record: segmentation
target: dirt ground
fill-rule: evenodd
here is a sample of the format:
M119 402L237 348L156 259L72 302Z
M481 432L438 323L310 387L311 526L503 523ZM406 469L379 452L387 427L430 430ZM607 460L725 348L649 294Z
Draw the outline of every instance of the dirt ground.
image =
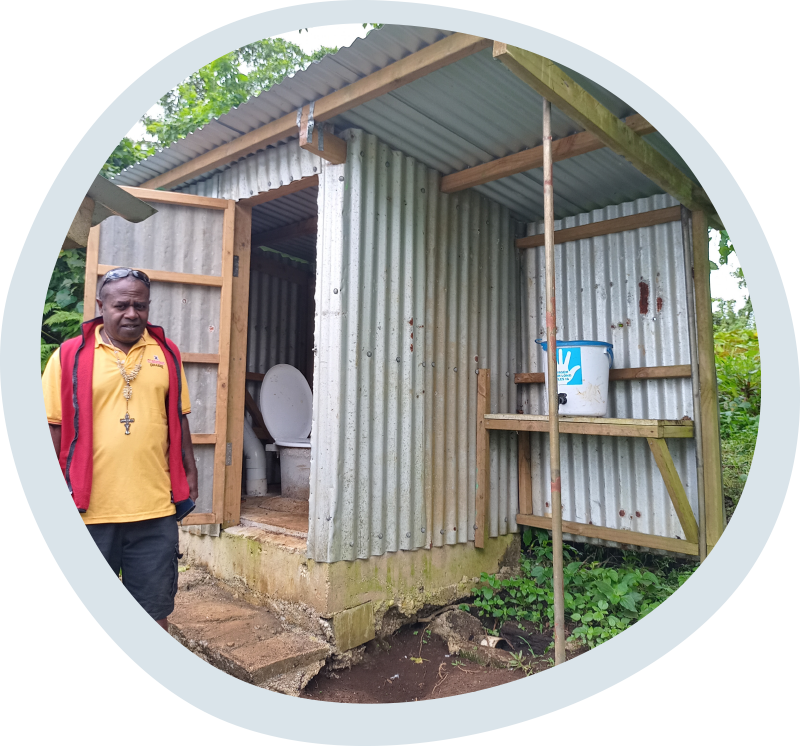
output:
M403 628L388 640L372 640L366 647L363 661L349 669L337 670L323 669L306 687L300 697L320 701L369 704L409 702L436 699L477 691L525 678L526 671L482 665L468 658L465 654L449 655L446 643L440 638L429 633L426 624L416 624ZM521 640L513 634L516 630L516 624L505 624L501 632L509 642L503 641L502 646L509 651L524 651L527 655L525 661L530 675L546 669L552 665L545 650L552 638L531 630L524 634L528 644L521 644ZM580 651L568 653L568 659L577 655ZM536 655L531 658L530 649Z

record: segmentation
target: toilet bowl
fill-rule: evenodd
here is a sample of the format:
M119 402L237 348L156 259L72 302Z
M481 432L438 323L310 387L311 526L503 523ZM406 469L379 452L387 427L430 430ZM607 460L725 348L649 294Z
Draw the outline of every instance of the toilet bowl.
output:
M309 499L310 483L310 433L312 425L312 392L303 374L292 365L278 364L269 369L263 380L260 393L260 410L266 426L275 441L279 456L281 475L281 497Z

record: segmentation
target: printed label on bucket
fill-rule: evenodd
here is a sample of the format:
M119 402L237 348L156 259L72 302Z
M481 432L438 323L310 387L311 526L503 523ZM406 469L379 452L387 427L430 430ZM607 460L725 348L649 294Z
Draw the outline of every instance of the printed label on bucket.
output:
M581 385L583 382L582 378L581 351L581 347L557 347L557 380L559 385Z

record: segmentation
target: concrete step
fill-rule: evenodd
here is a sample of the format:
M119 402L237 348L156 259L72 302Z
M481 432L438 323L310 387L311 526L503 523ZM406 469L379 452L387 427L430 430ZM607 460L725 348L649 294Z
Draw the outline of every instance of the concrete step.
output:
M192 568L180 574L174 613L170 617L170 634L187 648L212 665L245 682L296 696L322 667L331 650L329 645L306 633L285 630L277 616L264 608L250 605L199 568Z

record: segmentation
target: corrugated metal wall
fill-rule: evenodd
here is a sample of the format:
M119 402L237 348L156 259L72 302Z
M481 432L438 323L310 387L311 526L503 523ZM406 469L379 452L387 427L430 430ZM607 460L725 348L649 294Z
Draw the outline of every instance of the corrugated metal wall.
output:
M359 130L342 134L350 143L347 164L324 168L320 181L315 340L316 344L309 555L319 561L333 561L468 541L474 536L475 368L486 365L493 369L493 411L513 411L516 407L514 384L519 345L519 270L508 211L471 192L450 197L439 194L437 173ZM503 435L492 444L491 535L513 531L517 500L515 436Z
M310 385L313 372L312 330L313 298L308 297L311 291L308 284L300 284L272 274L260 267L255 258L251 267L249 305L247 353L247 372L264 374L273 366L279 364L290 364L299 369L308 378ZM280 481L279 465L274 452L267 452L269 483ZM260 403L260 382L248 380L246 386L256 403ZM275 255L270 262L287 267L298 266L293 261Z
M613 343L615 368L689 364L690 360L681 229L680 221L646 228L556 245L557 314L559 339L592 339ZM645 439L569 435L561 436L563 519L658 535L685 538L663 482ZM608 417L678 419L692 416L691 379L610 382ZM544 285L544 248L524 251L524 325L523 346L529 372L543 371L547 359L540 347L528 341L545 336ZM661 195L556 221L556 230L659 209L677 204L670 196ZM549 451L547 434L532 434L533 510L536 515L549 515ZM696 465L693 441L671 439L668 445L692 506L697 513ZM540 384L521 386L525 413L544 414L545 387ZM542 233L543 224L530 224L528 235Z
M99 264L141 267L156 270L219 276L221 269L223 211L158 203L158 212L142 224L133 224L116 217L108 218L100 227ZM164 327L167 334L178 345L182 352L215 353L219 352L219 320L220 288L157 282L151 284L150 322ZM184 367L192 401L192 412L188 419L193 433L213 433L215 429L217 386L217 365L185 363ZM199 487L198 512L211 512L212 504L214 445L194 445L194 451L199 473Z
M286 143L265 149L240 160L225 170L177 191L203 196L237 200L246 198L290 183L295 180L320 173L322 162L320 158L299 147L299 140L293 140Z

